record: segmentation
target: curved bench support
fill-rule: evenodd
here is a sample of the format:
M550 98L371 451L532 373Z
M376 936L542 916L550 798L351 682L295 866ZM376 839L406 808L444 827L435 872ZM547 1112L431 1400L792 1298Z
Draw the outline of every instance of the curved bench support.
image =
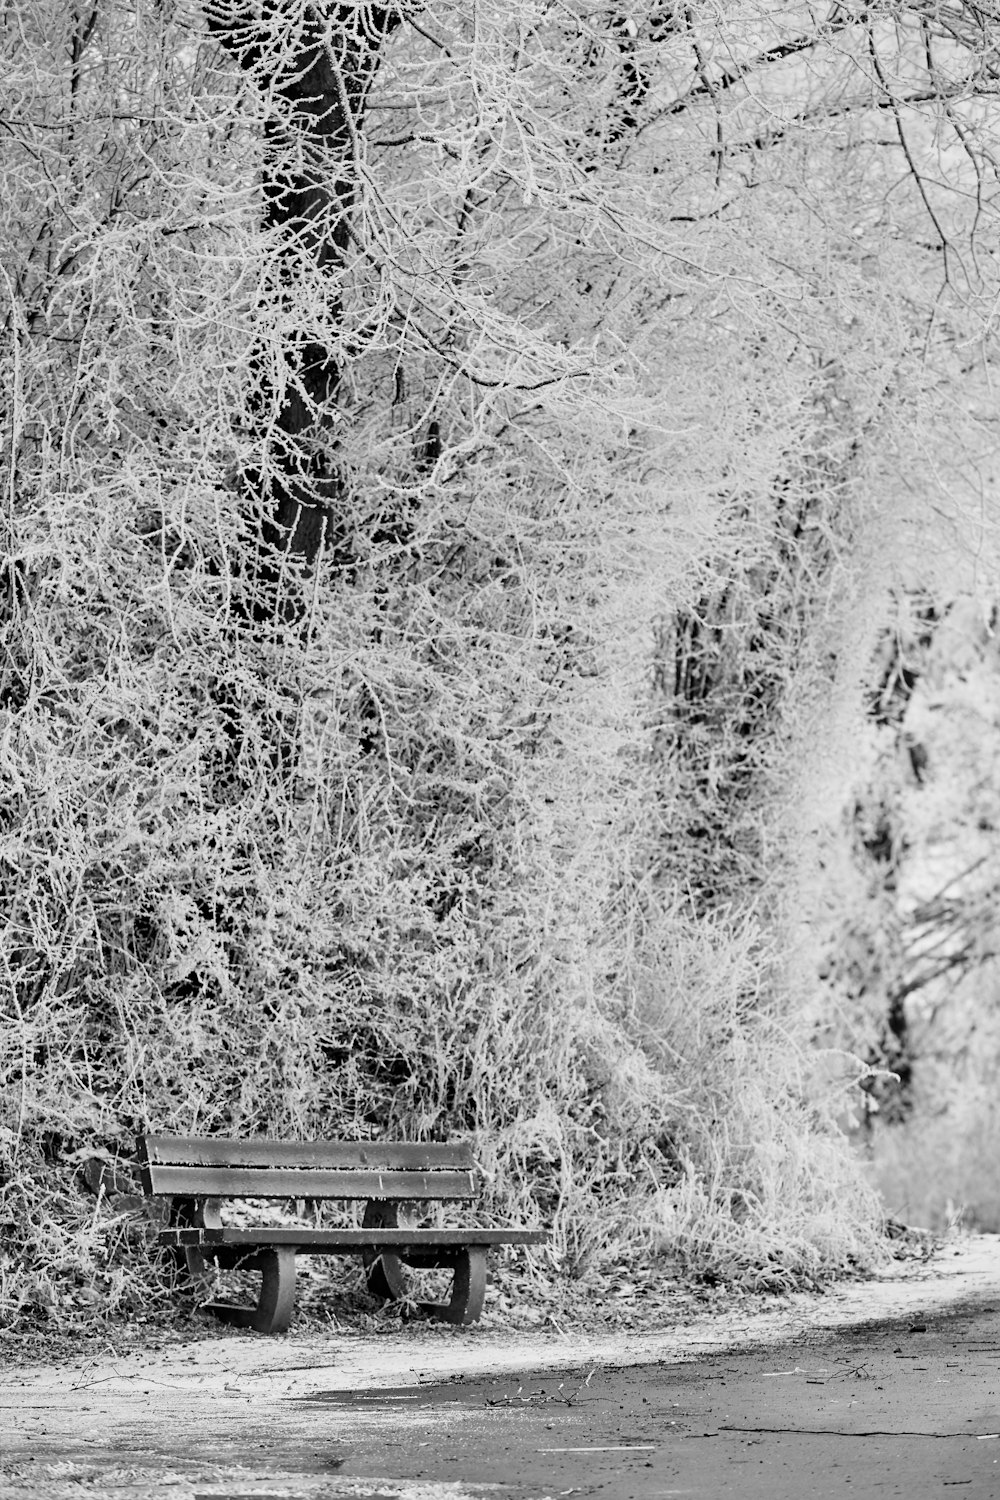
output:
M451 1300L446 1304L420 1303L421 1309L433 1318L467 1326L477 1320L481 1314L485 1296L487 1269L487 1253L485 1247L471 1246L457 1252L454 1269L454 1279Z
M399 1256L388 1251L371 1249L362 1251L362 1258L369 1292L378 1299L388 1301L403 1300L406 1295L406 1278ZM399 1205L395 1202L383 1200L371 1200L366 1204L362 1228L397 1228Z
M289 1327L294 1301L296 1273L294 1247L263 1248L249 1255L222 1251L206 1254L204 1248L196 1245L186 1245L177 1252L190 1276L196 1280L206 1274L212 1262L224 1267L261 1271L261 1287L257 1305L251 1308L222 1303L205 1304L219 1320L232 1326L252 1328L263 1333L284 1333ZM170 1222L173 1227L222 1228L219 1199L176 1198L173 1203Z
M472 1324L481 1315L485 1296L487 1269L487 1254L485 1246L473 1246L407 1257L386 1250L366 1249L361 1252L369 1293L383 1301L399 1301L407 1298L407 1280L403 1265L410 1264L424 1268L451 1267L454 1273L451 1297L447 1303L417 1302L418 1310L425 1316L462 1325ZM363 1228L398 1228L398 1203L373 1199L367 1204L363 1221Z
M261 1274L261 1289L256 1307L247 1307L218 1303L207 1304L207 1308L221 1321L233 1326L250 1328L266 1334L283 1333L288 1330L294 1303L296 1274L294 1247L281 1246L261 1250L251 1256L243 1256L237 1259L225 1258L228 1265L247 1270L259 1270Z

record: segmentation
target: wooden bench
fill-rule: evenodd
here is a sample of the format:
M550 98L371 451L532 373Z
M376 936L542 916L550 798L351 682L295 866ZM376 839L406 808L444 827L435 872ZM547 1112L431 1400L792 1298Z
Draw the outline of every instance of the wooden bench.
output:
M289 1325L294 1299L296 1254L361 1254L370 1292L386 1301L406 1296L403 1266L452 1268L452 1295L446 1304L418 1304L427 1315L465 1325L480 1317L485 1294L487 1249L498 1244L535 1244L546 1238L542 1232L507 1228L409 1228L398 1225L400 1206L441 1201L471 1203L480 1193L480 1177L469 1145L324 1141L309 1143L145 1135L137 1140L144 1194L170 1200L168 1226L158 1234L159 1245L173 1248L194 1275L204 1270L205 1262L261 1272L260 1296L255 1308L210 1304L211 1311L225 1322L267 1333L285 1332ZM279 1200L367 1200L361 1228L270 1227L244 1228L222 1225L220 1201L245 1198Z

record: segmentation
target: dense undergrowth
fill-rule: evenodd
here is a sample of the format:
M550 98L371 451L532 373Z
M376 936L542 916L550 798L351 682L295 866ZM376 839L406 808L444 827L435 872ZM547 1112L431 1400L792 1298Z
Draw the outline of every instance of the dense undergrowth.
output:
M219 625L218 582L195 569L163 590L158 555L137 569L136 508L105 530L100 505L74 531L75 558L62 557L8 626L25 662L25 697L10 718L4 880L12 1021L5 1029L4 1297L8 1316L134 1313L151 1295L147 1237L82 1191L76 1171L94 1153L129 1158L135 1131L443 1139L472 1134L489 1183L484 1209L551 1230L540 1273L608 1275L617 1264L659 1248L691 1271L759 1288L825 1278L877 1255L878 1215L815 1092L800 1030L767 996L768 945L751 917L706 919L638 876L649 769L583 736L572 680L545 684L547 636L526 631L522 588L545 606L546 564L529 574L522 544L500 591L488 574L479 588L446 589L429 544L423 562L435 588L418 581L381 614L378 647L370 643L374 589L331 590L295 663L299 763L278 773L269 748L282 714L292 712L267 670L274 645L240 642ZM233 764L229 704L205 685L237 682L243 747ZM108 597L100 580L126 566L135 584ZM87 595L64 589L74 561Z
M317 591L308 642L257 640L228 627L219 579L198 560L163 579L163 522L151 546L145 487L133 477L131 492L37 505L23 520L42 561L10 617L3 881L8 975L3 1139L4 1298L8 1316L135 1313L151 1295L147 1238L80 1188L78 1166L94 1153L129 1159L136 1131L444 1139L472 1134L489 1182L483 1209L551 1230L540 1274L609 1274L617 1263L661 1249L693 1272L756 1287L822 1279L877 1256L878 1215L815 1088L800 1023L768 993L769 942L751 914L708 917L643 870L654 760L639 753L642 705L595 709L569 643L554 671L552 633L538 622L560 616L550 549L522 521L514 547L480 498L455 569L431 528L390 603L378 572ZM295 719L295 766L275 765L277 727Z
M326 137L296 92L303 55L322 72L315 6L264 8L282 21L241 52L233 6L103 6L89 18L32 0L4 41L12 125L0 204L5 263L3 513L0 691L0 1270L4 1320L138 1316L154 1297L155 1261L141 1220L96 1201L80 1184L80 1164L97 1155L128 1167L136 1132L473 1139L487 1179L482 1211L548 1229L533 1275L597 1281L637 1258L747 1288L788 1288L870 1265L882 1255L881 1212L839 1128L864 1064L814 1057L818 988L792 963L796 776L839 693L863 701L850 632L887 444L913 454L912 427L943 378L913 354L940 310L930 251L882 241L880 209L900 158L850 157L849 109L786 136L733 113L755 192L708 147L706 63L684 34L641 33L643 74L623 69L620 20L519 6L439 7L417 27L376 8L324 10L341 74ZM923 209L913 185L900 213L908 232ZM309 173L308 211L287 208ZM749 59L757 22L733 45Z

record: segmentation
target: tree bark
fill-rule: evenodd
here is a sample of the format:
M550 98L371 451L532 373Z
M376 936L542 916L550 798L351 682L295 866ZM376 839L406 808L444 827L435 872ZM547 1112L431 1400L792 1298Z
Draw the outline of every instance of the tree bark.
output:
M252 10L236 0L209 0L205 10L211 29L270 104L264 139L263 224L281 231L285 246L279 271L282 298L290 296L304 253L329 280L327 319L332 329L341 321L337 274L348 252L357 190L355 163L366 98L386 40L402 18L397 10L376 5L308 4L270 0ZM338 470L334 418L340 370L334 349L291 332L282 348L277 379L273 350L257 350L249 415L263 454L261 466L245 470L242 485L263 516L256 553L248 562L246 613L256 620L292 623L302 614L300 578L314 566L321 550L337 542L339 508L343 512L344 480Z

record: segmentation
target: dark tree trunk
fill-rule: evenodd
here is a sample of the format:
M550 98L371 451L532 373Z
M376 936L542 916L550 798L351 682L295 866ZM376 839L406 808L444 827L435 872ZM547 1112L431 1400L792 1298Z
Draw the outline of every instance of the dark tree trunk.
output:
M235 0L210 0L205 9L211 29L272 105L265 127L263 178L263 222L282 231L286 246L280 270L282 297L291 286L304 253L328 279L326 318L331 329L339 323L340 301L337 274L348 250L357 189L354 165L367 93L378 66L384 43L401 18L397 11L379 6L266 3L254 12ZM273 379L274 350L257 351L250 417L261 443L262 465L242 475L247 494L262 515L258 547L244 569L248 595L243 608L254 619L293 622L301 615L301 575L312 568L322 548L337 545L344 505L344 482L338 468L333 416L340 373L335 350L291 333L279 355L286 369Z

